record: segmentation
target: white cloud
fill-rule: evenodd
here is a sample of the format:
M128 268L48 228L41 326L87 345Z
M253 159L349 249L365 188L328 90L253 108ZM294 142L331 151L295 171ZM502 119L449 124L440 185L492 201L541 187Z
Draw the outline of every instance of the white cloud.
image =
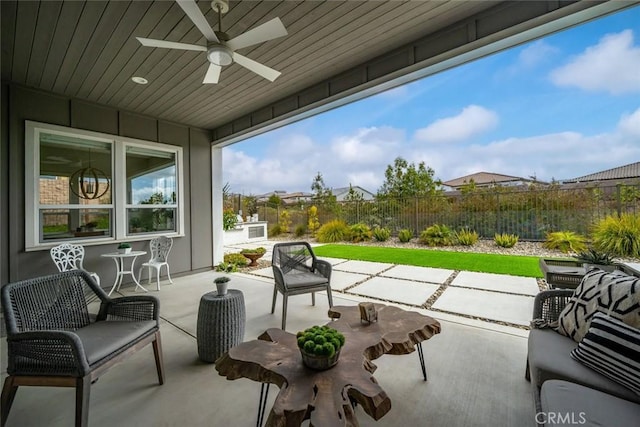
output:
M385 169L398 155L416 164L422 161L434 170L436 178L447 180L482 171L525 177L534 176L543 181L572 178L631 163L640 160L640 108L621 116L616 127L598 134L588 135L571 130L527 137L514 137L497 140L485 145L475 144L445 144L436 145L414 144L406 139L404 130L390 127L360 129L330 142L330 147L303 135L283 135L267 149L261 158L253 157L231 146L224 149L224 179L231 184L232 190L249 194L260 194L275 190L310 192L310 187L316 172L321 171L326 185L334 188L357 185L375 193L383 183ZM304 147L304 149L287 151L286 147Z
M584 90L593 91L603 91L618 95L619 94L640 92L640 47L634 45L634 36L632 30L625 30L620 33L606 35L594 46L589 47L581 54L575 57L568 63L552 71L550 77L553 83L559 86L577 87Z
M518 60L518 65L521 67L530 68L538 64L547 60L559 51L558 49L550 45L543 40L538 40L528 45L519 53Z
M558 179L568 179L631 163L640 159L640 144L635 143L635 138L617 130L612 132L589 136L576 132L565 132L522 138L515 137L493 142L485 146L477 145L456 148L447 152L444 162L438 165L436 171L444 181L480 171L492 172L523 177L535 176L542 181L549 181L553 178Z
M498 116L495 112L480 106L474 105L469 105L463 109L461 113L455 116L437 120L428 126L417 130L415 134L415 140L431 143L447 143L464 141L472 137L495 128L499 121Z
M331 150L334 158L346 164L375 164L387 159L388 151L394 151L404 138L404 133L400 130L388 127L376 128L376 127L371 128L359 129L352 135L339 137L332 141L331 146Z
M630 115L623 115L618 124L620 131L631 136L640 137L640 108L639 108Z

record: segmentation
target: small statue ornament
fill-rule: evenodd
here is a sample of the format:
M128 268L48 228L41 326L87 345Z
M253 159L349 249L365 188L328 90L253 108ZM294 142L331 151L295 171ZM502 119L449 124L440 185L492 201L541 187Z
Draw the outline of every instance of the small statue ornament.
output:
M377 321L377 311L374 304L369 302L363 302L358 304L360 312L361 321L365 321L371 323Z

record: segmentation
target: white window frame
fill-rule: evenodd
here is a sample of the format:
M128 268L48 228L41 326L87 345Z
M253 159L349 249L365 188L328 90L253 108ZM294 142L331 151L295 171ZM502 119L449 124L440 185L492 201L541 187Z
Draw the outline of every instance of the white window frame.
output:
M157 235L176 237L184 236L184 178L183 149L179 146L172 145L55 125L25 120L25 247L26 251L47 249L60 243L71 241L88 245L95 245L125 241L148 240ZM112 236L86 239L80 238L52 240L44 242L40 240L40 210L49 208L62 209L75 208L79 205L40 205L40 135L43 132L73 137L79 137L112 144L112 199L109 205L91 205L90 208L107 208L112 210ZM128 234L127 219L127 209L136 205L127 205L126 194L126 150L128 146L142 147L174 154L176 165L176 205L175 232L164 231Z

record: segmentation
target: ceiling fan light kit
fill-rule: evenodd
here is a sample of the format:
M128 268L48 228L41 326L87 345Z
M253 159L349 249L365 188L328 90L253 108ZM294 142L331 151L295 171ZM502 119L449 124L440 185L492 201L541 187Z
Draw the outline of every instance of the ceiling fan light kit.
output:
M228 47L221 45L213 45L208 48L207 55L208 60L213 64L220 66L230 65L233 61L232 57L233 53Z
M218 83L219 78L222 67L235 63L257 74L270 81L273 81L282 73L244 56L235 51L247 47L288 35L286 29L279 18L275 18L248 31L232 39L222 32L222 15L229 10L228 0L212 0L211 5L212 9L218 13L218 32L212 29L195 0L175 0L196 27L197 27L207 40L207 46L136 37L143 46L149 47L188 50L195 51L205 51L209 65L203 83Z

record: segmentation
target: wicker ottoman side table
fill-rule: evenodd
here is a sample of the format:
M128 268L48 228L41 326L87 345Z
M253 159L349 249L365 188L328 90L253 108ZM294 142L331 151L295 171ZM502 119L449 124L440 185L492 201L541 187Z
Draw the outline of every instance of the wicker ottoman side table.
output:
M210 292L201 297L198 314L197 325L197 345L199 358L203 361L211 363L232 347L243 342L246 317L244 299L242 291L230 289L225 296L218 296L217 292Z

